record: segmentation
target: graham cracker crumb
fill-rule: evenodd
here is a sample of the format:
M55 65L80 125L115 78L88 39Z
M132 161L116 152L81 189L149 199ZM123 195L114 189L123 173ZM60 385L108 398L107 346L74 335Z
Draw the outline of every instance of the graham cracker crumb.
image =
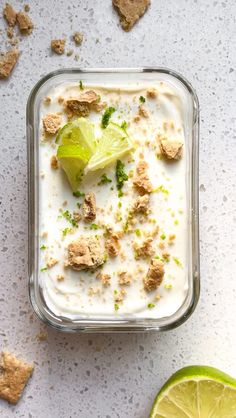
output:
M118 12L118 13L120 17L120 22L122 27L125 31L129 31L145 12L150 4L150 0L113 0L113 5Z
M57 274L57 281L60 281L58 282L63 281L64 281L65 277L63 275L59 274L58 276Z
M33 29L33 23L31 19L27 13L23 12L19 12L18 14L17 12L17 21L19 29L22 34L27 35L31 34L31 33Z
M52 170L53 169L57 169L58 167L58 160L56 156L57 155L53 155L51 158L50 162Z
M44 105L49 105L51 103L51 99L48 95L46 98L45 96L43 103L44 101Z
M0 376L0 398L4 399L10 403L15 404L17 403L21 396L24 388L28 381L32 373L34 366L26 363L20 360L16 359L16 357L11 354L7 352L3 352L0 366L2 372Z
M43 119L43 125L46 133L53 135L57 133L60 127L61 121L61 116L55 113L56 114L47 114Z
M76 45L81 45L83 41L83 34L79 32L75 32L73 36L73 39Z
M30 11L30 7L29 4L25 4L24 7L24 9L26 13Z
M9 3L6 3L6 4L3 11L3 15L7 22L9 26L10 26L14 27L16 23L16 18L17 14L16 12L13 8Z
M57 54L60 55L64 54L65 50L65 46L66 40L64 39L55 39L51 41L51 50Z
M46 341L48 337L48 335L46 331L41 330L36 336L36 339L40 342Z
M19 55L19 51L15 49L12 49L4 54L0 54L0 78L8 78L11 73L18 59Z
M9 26L6 30L6 31L8 38L12 39L14 35L14 30L12 26Z

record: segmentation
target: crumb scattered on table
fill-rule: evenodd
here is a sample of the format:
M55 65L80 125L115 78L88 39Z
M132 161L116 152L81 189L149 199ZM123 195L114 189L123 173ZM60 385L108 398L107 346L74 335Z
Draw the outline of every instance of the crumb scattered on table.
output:
M51 41L51 47L52 51L59 55L60 55L64 54L65 50L65 46L66 40L64 39L55 39Z
M9 77L18 59L19 55L19 51L17 49L13 49L3 54L0 54L0 78L5 78Z
M79 32L75 32L73 36L73 39L76 45L81 45L83 41L83 34Z
M33 371L34 366L26 363L21 360L19 360L13 355L7 352L3 352L1 361L0 366L1 370L0 379L0 398L4 399L10 403L15 404L17 403L21 396L25 386L27 383Z
M120 17L120 21L122 28L126 31L127 31L131 30L134 25L141 17L146 11L150 4L150 0L113 0L113 5L118 12L118 13Z

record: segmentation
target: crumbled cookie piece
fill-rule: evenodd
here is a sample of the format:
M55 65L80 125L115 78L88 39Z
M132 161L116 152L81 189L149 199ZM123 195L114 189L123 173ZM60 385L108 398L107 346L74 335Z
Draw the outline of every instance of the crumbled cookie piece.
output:
M119 279L118 281L120 286L129 286L131 284L132 280L132 278L130 274L126 271L121 271L123 272L118 272Z
M16 23L17 14L15 10L13 8L9 3L6 3L6 4L3 11L3 15L7 22L9 26L14 27Z
M66 263L66 267L70 267L76 270L91 269L95 269L104 263L104 253L102 249L101 243L96 237L90 236L82 236L75 241L71 242L68 246L68 258Z
M100 280L105 287L109 286L111 283L110 284L111 280L111 276L110 274L100 273L98 274L97 274L96 278Z
M140 117L149 118L149 115L147 111L143 105L140 105L139 108L139 115Z
M57 264L58 262L59 261L55 258L50 256L46 256L46 264L47 268L51 268Z
M147 9L150 4L150 0L113 0L113 4L117 11L118 11L120 18L120 22L122 27L125 31L129 31L134 25L141 17L145 13Z
M65 50L65 46L66 40L64 39L55 39L51 41L51 50L57 54L60 55L64 54Z
M12 26L9 26L6 30L7 35L9 39L12 39L14 35L14 30Z
M149 211L149 205L150 199L149 194L144 194L143 196L139 196L134 203L133 209L134 213L140 213L147 214Z
M123 289L119 290L121 291L115 291L114 297L114 301L117 303L119 303L123 302L124 298L126 294L126 291Z
M122 233L120 232L115 232L110 227L107 231L105 238L105 246L110 257L115 257L119 254L121 247L119 240L122 236Z
M152 245L153 241L153 237L148 237L140 244L139 244L135 242L133 245L133 246L135 253L136 258L146 258L152 256L154 252Z
M47 340L48 336L47 332L42 330L36 335L36 337L39 342L43 342Z
M25 12L28 13L30 11L30 7L29 4L25 4L24 7Z
M43 101L46 106L50 105L51 103L51 98L48 96L46 96Z
M19 55L19 51L15 49L12 49L4 54L0 54L0 78L8 78L11 73L18 59Z
M58 275L57 275L56 279L57 277L57 281L60 281L58 282L63 281L64 281L65 278L64 275L60 274Z
M55 135L57 133L60 128L61 122L61 117L59 114L53 113L49 113L51 114L47 114L43 119L43 125L46 133L51 135Z
M133 180L133 184L134 186L137 190L140 195L144 195L151 192L153 188L148 176L147 169L148 169L148 165L146 161L140 160L137 166L136 170L136 174Z
M96 219L96 198L94 193L92 192L85 194L85 196L83 206L82 208L83 212L83 217L86 222L90 222Z
M153 99L157 97L157 90L153 88L151 88L147 90L147 97L149 98L153 98Z
M26 385L33 371L34 366L26 363L20 360L16 359L16 357L9 353L3 351L0 366L1 371L0 378L0 398L4 399L10 403L15 404L17 403L21 396L24 388Z
M144 289L149 292L157 289L161 284L163 280L164 274L164 266L163 262L157 259L152 259L146 276L144 279Z
M50 162L52 170L53 169L57 169L58 167L58 160L56 156L57 155L53 155L51 158Z
M23 12L19 12L18 14L17 12L17 17L16 17L19 29L21 33L25 35L29 35L32 32L33 28L33 23L31 19L27 13Z
M162 139L160 142L160 150L162 155L168 159L173 160L178 160L182 157L182 153L183 143L176 141L166 139Z
M76 45L81 45L83 41L83 34L79 32L75 32L73 36L73 39Z
M78 97L71 98L67 100L65 104L67 113L73 115L71 116L76 115L84 117L88 116L91 110L94 110L94 108L98 103L100 101L100 97L95 91L91 90L87 90L79 95Z
M80 212L78 212L74 211L73 214L73 219L77 222L79 222L82 218L82 216Z

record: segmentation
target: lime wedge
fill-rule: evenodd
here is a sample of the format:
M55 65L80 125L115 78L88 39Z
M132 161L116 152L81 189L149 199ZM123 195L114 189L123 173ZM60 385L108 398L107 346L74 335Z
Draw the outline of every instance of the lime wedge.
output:
M236 418L236 380L215 368L203 366L190 366L180 370L169 379L158 394L154 402L150 418Z
M94 171L103 168L113 162L114 162L125 154L131 151L133 147L133 145L126 131L118 125L111 122L106 129L103 130L102 136L98 142L97 147L95 152L90 159L87 167L85 171Z
M96 142L94 134L94 128L92 124L86 119L81 117L76 120L65 125L61 128L58 134L56 139L56 143L63 145L79 145L89 152L91 156L95 152L96 148Z
M57 153L57 157L60 162L61 166L64 170L67 176L73 191L76 191L82 178L84 171L84 169L88 161L90 156L90 152L79 145L62 145L58 147Z

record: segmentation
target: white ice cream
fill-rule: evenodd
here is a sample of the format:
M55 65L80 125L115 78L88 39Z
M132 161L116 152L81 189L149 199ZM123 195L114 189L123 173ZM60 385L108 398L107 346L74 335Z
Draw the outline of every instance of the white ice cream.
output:
M114 106L117 110L111 118L119 124L124 120L129 123L128 134L140 143L133 155L134 162L128 163L130 156L124 158L126 172L134 170L139 159L139 155L142 151L149 166L149 174L154 190L160 186L169 191L168 195L161 192L151 193L151 204L152 214L148 216L151 221L136 225L135 229L141 230L142 236L138 238L135 233L125 235L121 242L123 256L108 259L101 272L112 274L111 285L105 288L96 277L96 272L77 271L64 267L68 244L83 234L98 234L103 236L103 229L90 230L88 225L80 221L78 228L74 228L74 234L70 233L63 237L62 230L71 226L66 219L60 217L59 209L67 210L71 213L78 209L77 202L83 203L83 199L74 197L66 177L62 169L53 170L50 165L51 156L56 154L55 136L50 140L40 141L39 166L40 177L39 208L39 222L40 228L39 245L39 268L40 282L47 305L56 315L73 318L79 317L102 318L126 317L143 318L160 318L174 314L181 306L186 298L188 287L188 253L189 249L188 238L188 203L186 198L189 194L188 185L188 172L189 158L186 138L187 132L181 92L177 87L159 81L156 85L142 86L134 84L128 87L124 85L120 90L111 86L94 88L109 106ZM115 164L85 177L79 190L83 192L94 191L97 201L97 217L94 223L106 222L117 230L121 230L126 219L128 210L137 195L132 186L132 179L125 183L123 190L125 194L121 199L118 198L115 177ZM154 241L155 255L162 257L163 252L170 253L170 261L165 264L165 274L163 282L157 291L148 293L143 289L143 278L146 274L150 260L135 260L132 245L133 240L139 242L144 239L144 231L151 231L157 224L161 230ZM168 137L182 141L184 144L182 160L171 163L157 158L157 134L164 134ZM62 84L47 93L51 100L49 105L41 104L40 114L41 118L48 113L63 112L63 106L58 103L58 98L79 94L78 85ZM114 308L114 291L119 289L117 271L127 271L132 274L133 281L130 286L124 287L127 293L117 312ZM143 118L138 122L132 121L138 110L140 96L146 96L147 87L155 87L158 92L157 98L147 98L144 106L149 114L149 118ZM45 271L40 271L46 264L46 259L49 255L59 260L55 266ZM112 183L100 186L97 185L103 172L112 179ZM91 113L89 118L99 127L101 119L101 113ZM176 234L173 246L168 245L169 234ZM160 241L166 245L164 249L159 248ZM64 280L58 281L58 275L64 275ZM122 219L117 223L117 210ZM148 308L149 303L156 305L152 309ZM63 113L63 124L68 121ZM122 208L118 207L118 201L122 201ZM100 212L101 207L105 209L105 213ZM40 249L43 244L47 249ZM159 238L164 235L166 239Z

